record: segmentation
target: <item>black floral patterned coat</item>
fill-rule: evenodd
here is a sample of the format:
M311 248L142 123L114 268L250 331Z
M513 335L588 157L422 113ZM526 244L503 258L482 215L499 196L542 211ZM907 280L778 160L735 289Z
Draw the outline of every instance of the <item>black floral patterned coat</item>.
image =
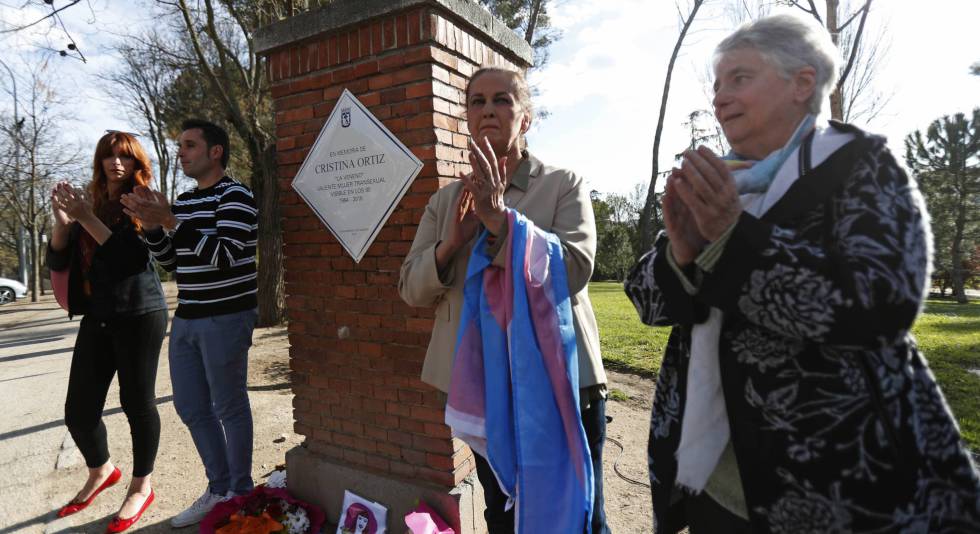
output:
M836 122L832 127L854 133L857 137L799 179L760 220L743 212L714 271L705 273L697 296L687 294L665 259L666 235L635 265L624 286L645 324L673 326L656 387L648 444L655 530L673 533L685 524L674 483L685 393L692 325L705 320L710 306L725 312L718 353L732 440L754 533L802 533L980 532L980 480L936 382L910 333L928 282L930 251L928 222L918 190L887 149L884 139Z

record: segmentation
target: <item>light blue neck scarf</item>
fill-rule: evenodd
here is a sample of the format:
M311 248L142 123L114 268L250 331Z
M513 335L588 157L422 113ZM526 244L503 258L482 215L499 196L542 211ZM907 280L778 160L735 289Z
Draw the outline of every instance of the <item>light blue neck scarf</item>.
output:
M729 153L721 159L728 160L743 161L751 163L750 167L733 171L733 175L736 183L738 194L762 193L768 190L779 170L792 153L797 150L803 139L813 128L817 117L808 113L801 122L788 143L778 150L771 153L762 160L758 161L746 160L733 152Z

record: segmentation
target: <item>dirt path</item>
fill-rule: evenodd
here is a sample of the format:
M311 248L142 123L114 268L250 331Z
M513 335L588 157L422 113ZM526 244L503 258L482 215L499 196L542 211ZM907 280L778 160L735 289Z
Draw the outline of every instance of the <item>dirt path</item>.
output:
M62 412L72 348L79 320L69 320L48 295L37 303L19 302L0 308L0 404L6 407L0 413L0 513L0 534L19 532L102 533L125 495L125 483L112 487L84 511L64 519L54 518L54 511L76 493L85 476L85 464L63 425ZM608 426L604 466L606 509L612 531L631 534L652 531L649 489L616 475L614 464L624 476L647 484L646 449L652 381L632 375L609 372L610 388L625 393L626 399L609 401L606 413L614 419ZM284 327L256 329L250 354L248 383L255 425L253 475L258 482L284 459L285 452L303 440L292 432L292 395L289 385L288 339ZM161 444L153 478L157 499L138 524L140 532L170 532L169 519L195 499L206 486L206 478L188 432L173 410L166 341L161 354L157 385L157 401L161 419ZM132 465L128 425L118 403L118 387L115 382L109 392L104 420L110 437L110 454L123 471L127 483ZM175 289L167 284L171 311L175 308ZM404 531L393 523L392 533L400 534Z
M652 511L650 497L646 450L653 391L653 381L647 378L607 370L610 391L617 390L622 392L629 398L622 400L610 399L607 405L607 415L614 417L607 427L607 440L604 452L604 467L605 507L609 525L615 534L652 533ZM612 439L622 444L622 453L619 446ZM622 477L628 477L636 482L627 481ZM619 474L614 471L617 461Z

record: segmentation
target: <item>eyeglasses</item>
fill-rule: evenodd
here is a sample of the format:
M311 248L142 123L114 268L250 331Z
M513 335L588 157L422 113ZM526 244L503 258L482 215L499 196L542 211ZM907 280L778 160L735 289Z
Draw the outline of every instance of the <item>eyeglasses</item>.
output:
M111 134L122 133L135 137L140 137L141 135L137 133L111 129L108 129L104 131L107 134Z

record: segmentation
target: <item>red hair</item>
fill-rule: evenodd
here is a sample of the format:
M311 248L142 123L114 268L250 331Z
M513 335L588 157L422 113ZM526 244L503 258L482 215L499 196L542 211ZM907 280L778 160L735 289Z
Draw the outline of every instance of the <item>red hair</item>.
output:
M366 516L368 522L364 531L366 534L375 534L378 529L377 521L369 508L363 504L358 502L353 502L348 507L343 521L342 528L351 530L352 532L356 530L356 526L357 518L362 515Z
M98 141L93 160L93 175L92 180L88 187L89 194L92 200L94 213L109 226L113 221L104 220L108 215L105 210L109 204L107 178L102 163L104 159L113 155L114 149L119 148L120 155L134 158L134 168L128 184L124 185L124 192L130 192L138 185L149 187L152 182L152 169L150 159L141 145L132 134L115 131L106 134ZM141 225L137 219L130 218L139 232Z

